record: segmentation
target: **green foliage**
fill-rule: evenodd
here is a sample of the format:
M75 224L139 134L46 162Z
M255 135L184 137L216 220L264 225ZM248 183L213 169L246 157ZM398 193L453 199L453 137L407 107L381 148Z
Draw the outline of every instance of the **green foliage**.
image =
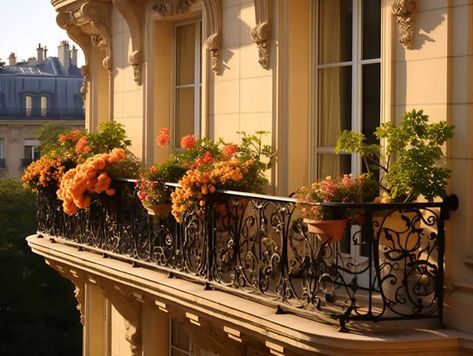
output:
M421 194L427 199L431 200L438 196L442 197L446 196L446 186L451 172L440 164L443 157L442 147L453 135L454 126L448 126L445 121L429 124L428 116L421 111L412 110L404 115L399 128L390 123L383 124L377 128L375 135L381 142L385 142L385 150L383 154L379 145L366 143L364 135L360 133L345 131L341 133L337 142L337 151L354 152L361 155L368 170L371 171L373 166L378 167L383 175L380 182L380 187L386 191L394 201L402 200L407 201L415 199Z
M75 307L75 301L72 284L60 276L44 263L44 258L33 254L25 242L25 237L34 233L36 229L35 206L35 195L22 189L20 182L13 180L2 180L0 184L0 250L0 280L3 286L0 296L0 355L5 356L32 355L45 356L81 355L81 327L78 313Z
M92 149L92 154L103 153L109 152L114 148L125 148L131 146L131 140L127 136L126 132L122 124L113 121L111 122L104 122L99 125L97 133L92 133L88 134L88 140L90 145Z
M66 126L58 124L44 124L38 131L38 135L37 137L40 143L38 148L42 156L50 153L51 151L56 150L60 147L59 137L66 132L70 131Z

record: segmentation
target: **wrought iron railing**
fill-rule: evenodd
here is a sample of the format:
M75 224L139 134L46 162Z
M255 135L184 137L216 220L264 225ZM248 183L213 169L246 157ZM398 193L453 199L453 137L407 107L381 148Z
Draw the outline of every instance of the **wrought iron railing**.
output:
M137 198L132 181L115 182L117 195L93 201L91 207L73 216L64 215L54 189L38 192L38 231L60 241L136 264L166 271L170 277L185 278L202 284L208 289L218 289L237 294L274 307L278 313L290 312L307 317L327 320L338 320L341 330L346 330L347 321L376 321L398 319L442 318L445 228L445 221L458 204L455 195L437 203L350 204L346 203L325 203L328 208L352 210L357 217L349 223L341 242L321 241L316 234L309 233L294 199L227 191L219 193L214 201L203 209L186 212L180 225L171 216L158 218L149 216Z

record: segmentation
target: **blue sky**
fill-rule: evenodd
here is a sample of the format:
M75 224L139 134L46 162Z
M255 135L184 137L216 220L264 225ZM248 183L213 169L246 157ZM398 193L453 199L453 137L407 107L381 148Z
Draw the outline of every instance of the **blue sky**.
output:
M1 9L0 16L0 58L6 62L10 52L15 52L18 61L29 57L36 56L36 49L39 42L42 46L46 45L48 49L48 56L57 56L57 46L61 40L69 40L72 45L73 43L68 37L65 31L59 28L56 23L56 12L50 2L50 0L0 0ZM84 64L83 54L79 50L79 66Z

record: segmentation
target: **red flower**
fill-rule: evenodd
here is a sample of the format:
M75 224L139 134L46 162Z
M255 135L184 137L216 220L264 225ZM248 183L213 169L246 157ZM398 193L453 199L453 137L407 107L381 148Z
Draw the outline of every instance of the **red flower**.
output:
M162 147L169 142L170 142L170 134L169 129L165 128L161 128L160 130L161 134L157 136L156 141L157 144Z
M192 135L188 135L181 138L181 147L184 149L190 149L194 147L196 143L196 140L194 136Z
M75 152L78 153L84 153L91 152L92 148L88 145L88 141L86 136L83 136L78 140L75 148Z
M205 163L211 163L213 161L213 157L211 153L212 152L207 151L206 152L203 157L202 160Z
M145 191L139 191L137 195L138 195L138 198L142 201L146 199L147 195Z
M227 145L223 147L222 151L223 153L226 158L230 158L234 154L236 153L238 149L237 145L233 144L227 144Z

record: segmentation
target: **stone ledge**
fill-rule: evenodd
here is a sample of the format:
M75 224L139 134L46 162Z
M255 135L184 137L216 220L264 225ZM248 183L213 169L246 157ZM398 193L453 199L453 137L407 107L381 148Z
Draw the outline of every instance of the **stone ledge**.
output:
M81 271L99 284L100 279L130 288L143 297L144 301L153 305L158 301L167 305L173 305L193 314L212 321L218 325L226 326L258 339L284 345L290 349L334 355L344 355L348 353L355 355L400 354L458 355L460 350L473 352L473 336L448 329L431 330L418 328L410 329L400 326L396 328L384 328L368 329L365 333L359 330L349 333L339 333L335 327L290 314L276 315L275 309L235 295L215 290L205 291L202 285L181 279L170 278L164 273L140 267L134 267L128 263L110 258L103 258L100 254L84 251L79 251L74 247L63 244L63 240L54 237L55 243L50 240L51 237L43 234L44 238L39 238L35 234L26 238L32 251L51 261L62 264L72 269Z

